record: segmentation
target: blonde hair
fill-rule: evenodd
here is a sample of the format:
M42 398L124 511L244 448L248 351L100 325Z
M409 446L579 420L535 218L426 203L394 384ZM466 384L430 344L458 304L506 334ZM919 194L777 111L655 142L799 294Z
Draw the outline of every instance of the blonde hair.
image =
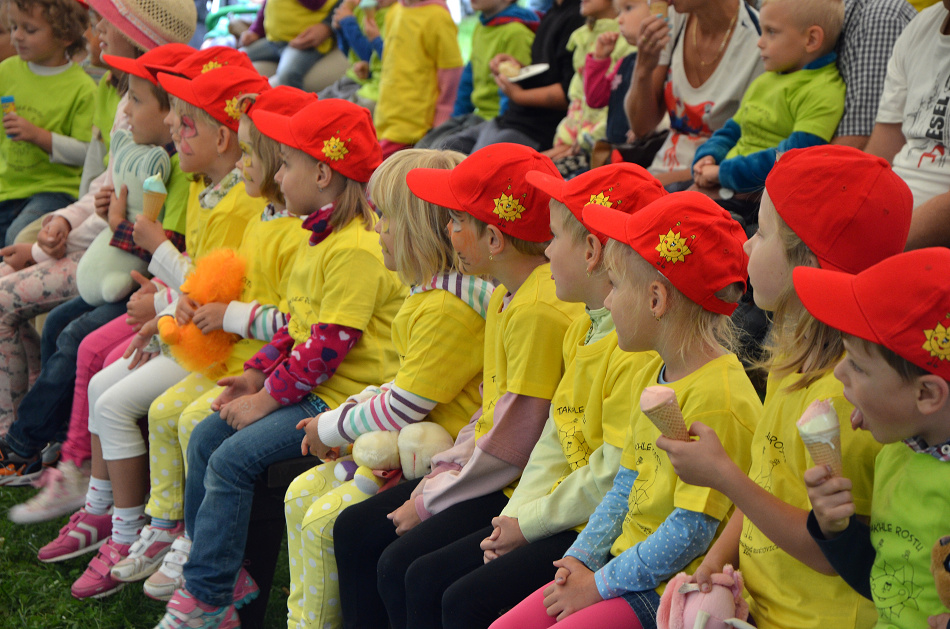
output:
M541 243L529 241L517 238L501 232L506 243L514 247L519 253L529 256L543 256L550 241L546 241ZM481 237L487 229L488 224L470 214L450 208L449 211L450 216L458 217L467 216L473 225L477 236Z
M772 313L772 328L763 346L764 355L755 365L781 377L801 371L803 377L788 387L789 391L804 389L832 370L844 353L841 332L817 320L803 306L793 307L796 302L794 286L790 281L783 289L777 300L777 304ZM815 266L815 257L807 246L773 208L777 221L777 229L783 245L784 253L790 269L799 266Z
M244 112L241 117L241 121L246 121L248 125L248 130L251 147L261 161L263 172L262 180L259 185L262 196L266 199L281 205L285 205L285 200L279 186L275 180L275 176L281 165L281 159L279 151L280 144L274 140L261 133L248 115ZM243 112L256 101L257 94L248 94L240 97L238 103Z
M803 31L813 26L817 26L821 28L824 34L824 39L822 51L826 53L833 49L842 31L844 22L844 0L762 0L760 9L769 4L784 2L789 2L793 16L797 23L796 26Z
M636 289L645 289L654 281L660 282L668 292L670 305L663 319L667 322L666 335L670 338L682 340L677 351L678 358L683 359L705 347L720 347L735 354L739 345L737 340L738 334L731 317L704 309L683 294L662 274L627 244L611 239L606 246L605 253L606 265L623 281L629 281ZM734 283L716 292L718 298L729 303L737 303L743 292L742 283Z
M342 178L344 187L340 194L335 200L335 207L328 221L331 227L335 230L341 229L357 218L361 220L366 230L371 230L375 223L376 216L367 198L366 191L366 184L348 178L334 170L332 178Z
M419 284L440 273L458 270L454 249L446 229L449 218L449 209L425 201L413 194L406 183L406 177L409 171L416 168L434 168L450 170L456 166L465 158L464 154L453 151L444 151L424 149L408 149L396 153L387 159L376 169L368 184L368 193L383 218L388 220L387 230L392 233L396 271L402 281L410 286Z

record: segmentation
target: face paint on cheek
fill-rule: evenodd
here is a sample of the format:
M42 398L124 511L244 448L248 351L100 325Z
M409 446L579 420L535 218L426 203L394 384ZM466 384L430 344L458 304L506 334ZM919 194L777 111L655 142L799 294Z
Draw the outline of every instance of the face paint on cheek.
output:
M242 152L242 175L246 182L253 183L253 178L249 172L253 165L253 161L251 153L251 149L249 145L240 141L239 146Z
M178 130L178 134L181 139L179 149L179 151L188 155L193 155L194 152L188 141L198 135L195 119L183 114L180 118L181 122L180 126Z

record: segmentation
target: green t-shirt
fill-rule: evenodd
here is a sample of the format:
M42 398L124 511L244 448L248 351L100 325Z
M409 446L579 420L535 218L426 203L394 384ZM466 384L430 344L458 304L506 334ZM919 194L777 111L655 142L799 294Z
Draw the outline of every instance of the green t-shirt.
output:
M64 71L51 75L35 74L27 64L18 57L11 57L0 63L0 96L14 96L16 111L19 115L35 125L51 132L89 142L91 138L96 85L78 65L73 64ZM0 201L27 198L41 192L60 192L76 196L79 188L82 167L50 163L50 157L44 150L29 142L14 141L0 133Z
M111 145L111 132L121 97L111 80L111 70L101 78L96 90L92 124L100 131L103 143L106 149L103 166L108 167L108 155Z
M875 629L917 629L928 626L927 617L947 612L937 596L935 581L930 570L931 551L936 541L948 533L950 506L950 462L941 461L928 454L915 452L902 442L885 445L876 459L871 520L871 539L876 555L871 572L870 587L879 618Z
M753 81L744 95L738 111L733 119L741 128L741 137L725 158L747 155L777 146L795 132L810 133L829 142L834 134L844 110L845 85L838 71L836 64L832 62L818 68L801 70L787 73L765 72Z
M473 85L471 100L475 113L487 120L494 118L500 113L500 96L498 86L495 82L489 66L491 60L499 53L504 53L512 56L524 66L531 64L531 50L535 34L522 22L512 22L495 26L486 26L477 21L472 37L471 58Z
M171 174L166 185L168 195L165 200L162 218L163 228L184 235L186 231L186 211L190 187L193 176L181 170L179 154L175 153L171 158Z
M375 102L378 98L379 92L379 82L382 65L381 58L374 52L371 56L369 63L370 75L366 80L360 79L353 70L352 65L362 60L351 47L348 54L350 65L346 72L347 77L361 84L357 93L361 97ZM376 9L375 18L378 28L383 32L386 14L388 11L388 7ZM362 26L365 14L361 8L355 8L354 16Z

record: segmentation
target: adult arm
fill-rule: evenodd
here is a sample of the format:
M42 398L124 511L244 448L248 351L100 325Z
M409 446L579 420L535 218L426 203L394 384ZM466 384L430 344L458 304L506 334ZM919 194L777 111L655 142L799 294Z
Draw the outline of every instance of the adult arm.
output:
M905 144L906 140L901 129L901 123L887 123L877 122L864 150L869 154L879 156L893 164L893 159Z
M910 250L933 246L950 247L950 191L933 197L914 209L910 228L910 232L906 246L906 250Z

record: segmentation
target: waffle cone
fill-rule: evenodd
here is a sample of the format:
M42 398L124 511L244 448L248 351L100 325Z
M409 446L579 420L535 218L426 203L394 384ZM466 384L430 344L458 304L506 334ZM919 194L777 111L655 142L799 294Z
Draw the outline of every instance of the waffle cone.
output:
M840 434L838 428L815 433L807 433L801 434L802 440L809 452L816 465L828 465L835 476L842 476L842 464Z
M690 439L688 429L682 415L681 410L674 399L668 402L649 409L643 409L644 413L661 432L665 436L674 440L689 441Z
M168 193L145 191L143 194L143 214L152 221L157 221Z
M649 5L649 11L651 15L656 15L661 17L665 17L668 15L668 11L669 3L663 0L650 0Z

